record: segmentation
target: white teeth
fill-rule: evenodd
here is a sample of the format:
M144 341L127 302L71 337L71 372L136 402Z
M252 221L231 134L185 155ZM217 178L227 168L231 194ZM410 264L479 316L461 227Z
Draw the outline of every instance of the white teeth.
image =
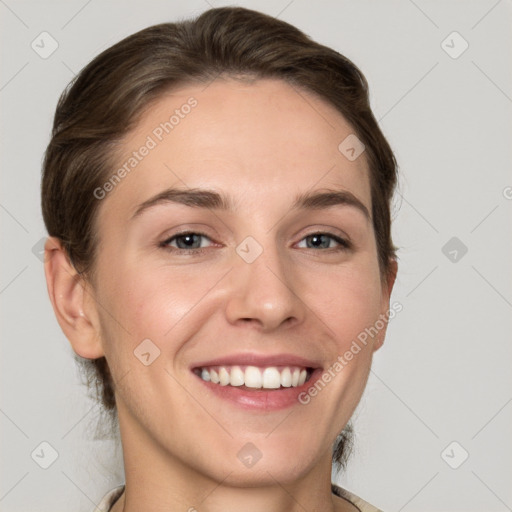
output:
M263 388L278 389L281 385L281 379L280 374L276 368L271 367L265 369L263 373Z
M219 377L218 373L214 370L212 370L214 369L210 370L210 376L211 382L215 383L219 383Z
M262 375L260 370L256 367L252 366L248 366L245 371L245 386L252 388L262 388Z
M261 368L254 366L248 366L244 367L236 366L217 366L219 367L201 368L199 374L203 380L224 386L245 386L249 388L260 389L277 389L281 387L285 388L302 386L305 383L308 376L308 372L305 368L291 367L271 367Z
M221 367L219 371L219 378L220 384L224 386L229 384L230 382L230 375L227 370L223 367Z
M285 368L281 373L281 385L284 387L291 387L292 383L292 376L291 372L289 368Z
M235 386L239 386L244 385L244 373L240 368L239 366L235 366L231 368L230 381L230 385Z

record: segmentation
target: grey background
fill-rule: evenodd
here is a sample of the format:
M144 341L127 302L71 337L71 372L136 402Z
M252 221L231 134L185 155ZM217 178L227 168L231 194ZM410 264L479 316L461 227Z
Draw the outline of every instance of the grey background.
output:
M394 238L400 249L400 269L392 300L401 302L404 310L392 320L384 347L376 355L368 387L355 416L356 446L346 474L337 478L341 484L386 511L512 511L512 386L510 329L512 301L511 256L512 183L511 164L512 63L511 1L321 1L285 0L236 2L291 22L316 39L353 59L369 79L374 110L396 153L402 174L395 210ZM32 251L45 234L39 206L40 166L58 96L73 76L100 51L129 34L148 25L190 16L227 2L119 1L26 1L0 0L1 73L0 77L2 182L0 208L2 245L0 287L2 325L0 425L1 451L0 511L91 511L105 492L123 481L119 448L95 432L98 410L80 383L68 343L57 324L46 291L42 263ZM49 32L60 46L45 60L30 47L43 30ZM59 455L49 469L42 469L30 456L34 450L50 462L51 450L39 444L46 440ZM470 47L455 59L464 42L450 33L457 30Z

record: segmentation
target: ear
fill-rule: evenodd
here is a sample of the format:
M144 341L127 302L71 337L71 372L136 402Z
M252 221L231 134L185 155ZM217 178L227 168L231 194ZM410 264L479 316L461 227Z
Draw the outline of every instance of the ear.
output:
M379 332L376 338L373 347L374 352L377 350L383 345L387 328L388 322L390 303L390 297L395 282L398 269L398 265L397 260L393 258L390 262L388 272L386 278L382 285L381 312L380 318L385 319L385 326Z
M44 266L46 279L49 296L58 322L62 330L71 344L73 349L79 356L89 359L95 359L104 356L99 327L99 318L97 312L96 304L88 283L79 275L71 263L66 252L58 238L50 237L46 240Z

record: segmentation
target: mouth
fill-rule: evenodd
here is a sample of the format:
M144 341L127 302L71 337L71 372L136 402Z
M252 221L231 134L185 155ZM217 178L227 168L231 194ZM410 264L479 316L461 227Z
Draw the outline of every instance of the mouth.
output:
M236 408L257 413L268 413L303 404L299 400L300 396L322 376L323 371L320 363L290 354L282 354L270 355L245 353L227 356L213 360L198 362L189 368L194 376L206 392L205 397L215 400L220 399Z
M288 365L278 365L270 366L251 364L202 364L191 369L194 376L206 392L206 398L215 400L219 399L233 407L255 414L268 413L299 406L303 408L303 403L300 398L322 375L323 371L321 367L301 366L305 364L296 360Z
M297 366L273 366L261 367L249 365L217 365L213 366L194 367L193 372L204 381L220 386L225 386L234 387L246 391L275 390L301 387L310 380L315 369L311 367Z

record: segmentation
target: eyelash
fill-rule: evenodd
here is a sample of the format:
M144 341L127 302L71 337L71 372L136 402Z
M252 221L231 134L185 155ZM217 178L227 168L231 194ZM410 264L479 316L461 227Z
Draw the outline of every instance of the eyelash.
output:
M199 254L205 252L203 251L209 247L187 249L169 246L170 243L180 238L192 235L197 235L211 240L206 234L193 231L186 231L181 233L176 234L160 243L159 247L170 252L179 252L183 254ZM331 233L318 231L307 235L300 240L301 242L308 238L318 236L326 236L335 241L338 245L338 247L331 247L323 249L319 249L326 251L345 251L351 249L352 247L351 243L344 239ZM313 250L318 250L313 248L307 248Z

